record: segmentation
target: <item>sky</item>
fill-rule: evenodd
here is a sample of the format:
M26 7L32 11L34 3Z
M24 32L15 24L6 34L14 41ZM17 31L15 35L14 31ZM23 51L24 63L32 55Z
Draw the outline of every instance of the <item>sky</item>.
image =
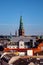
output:
M15 31L19 29L20 17L21 16L22 16L24 28L25 30L25 34L28 35L43 35L43 0L0 0L0 35L6 35L10 34L10 32L13 34L15 34Z

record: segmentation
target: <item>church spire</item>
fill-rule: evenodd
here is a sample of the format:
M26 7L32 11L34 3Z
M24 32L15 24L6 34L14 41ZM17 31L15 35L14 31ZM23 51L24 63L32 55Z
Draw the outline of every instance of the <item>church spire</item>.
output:
M23 27L22 16L20 16L20 25L19 29L23 29Z
M20 21L19 32L19 36L24 36L24 31L22 19L22 16L20 16Z

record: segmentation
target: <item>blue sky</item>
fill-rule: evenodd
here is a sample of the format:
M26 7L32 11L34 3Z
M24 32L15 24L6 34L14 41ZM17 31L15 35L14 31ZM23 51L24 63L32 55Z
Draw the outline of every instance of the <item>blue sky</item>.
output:
M15 30L18 30L19 27L20 17L22 14L23 22L26 36L27 34L30 35L34 35L34 34L38 35L43 34L43 0L0 0L0 35L4 34L7 35L5 34L10 34L10 32L13 34L15 34Z

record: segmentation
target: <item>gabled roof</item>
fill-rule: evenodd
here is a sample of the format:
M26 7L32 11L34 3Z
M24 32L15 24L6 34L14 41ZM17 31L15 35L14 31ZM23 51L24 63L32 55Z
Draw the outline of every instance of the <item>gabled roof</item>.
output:
M12 37L11 41L14 42L20 42L18 41L23 40L25 42L30 42L30 39L34 39L36 38L28 37L23 36L20 36L16 37Z

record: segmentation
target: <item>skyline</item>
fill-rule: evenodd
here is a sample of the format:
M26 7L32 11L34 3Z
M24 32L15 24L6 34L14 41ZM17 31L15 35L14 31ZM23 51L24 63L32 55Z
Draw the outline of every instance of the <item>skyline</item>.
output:
M38 35L43 34L43 0L0 0L0 32L1 36L3 34L7 35L5 34L10 34L10 32L13 34L15 34L15 30L18 30L20 21L20 16L22 16L23 20L24 30L25 28L25 34L28 35L36 35L40 34Z

